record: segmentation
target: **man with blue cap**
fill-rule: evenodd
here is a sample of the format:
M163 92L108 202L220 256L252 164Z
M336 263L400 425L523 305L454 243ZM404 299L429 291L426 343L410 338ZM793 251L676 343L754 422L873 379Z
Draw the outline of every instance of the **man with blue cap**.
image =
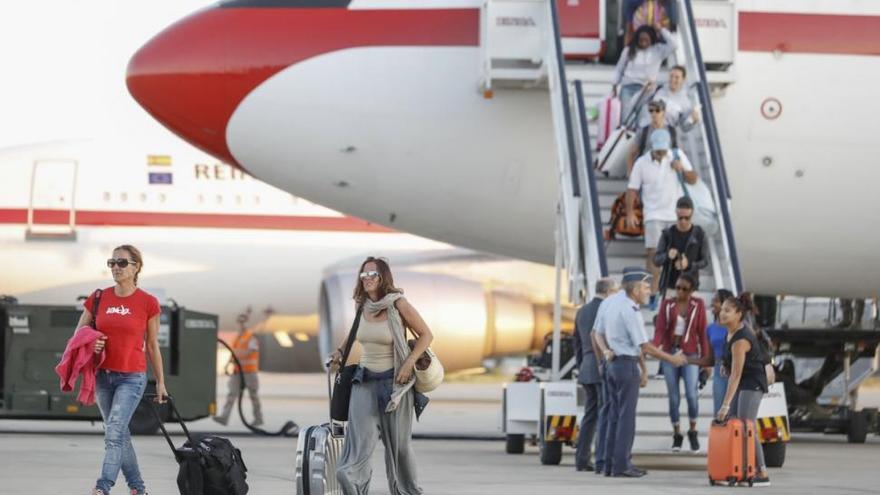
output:
M634 203L640 192L643 208L644 230L647 269L652 276L651 307L655 310L658 287L659 268L654 265L653 260L662 232L677 222L676 203L685 193L681 184L682 179L689 184L695 184L698 179L697 175L688 159L682 151L673 147L670 133L665 129L656 129L650 136L650 150L636 160L628 183L625 205L627 214L626 223L635 226L638 221L634 211Z
M631 454L635 433L636 408L639 395L639 388L645 384L647 379L643 361L643 353L679 366L686 364L686 357L682 354L671 355L654 346L646 333L639 306L647 302L651 289L651 274L641 267L628 267L624 269L623 290L618 296L607 299L602 305L595 324L597 346L601 349L606 360L606 371L610 402L606 426L605 461L604 466L605 474L617 477L641 477L647 473L631 464Z

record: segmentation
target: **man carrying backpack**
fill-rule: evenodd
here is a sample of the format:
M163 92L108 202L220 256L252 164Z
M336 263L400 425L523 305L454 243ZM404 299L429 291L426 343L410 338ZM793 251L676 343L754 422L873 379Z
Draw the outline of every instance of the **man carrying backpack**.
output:
M694 279L697 285L693 289L699 288L699 270L707 267L709 260L709 251L705 232L700 226L693 224L694 205L692 200L687 196L683 196L678 199L675 210L677 219L675 224L664 230L657 245L653 260L655 267L662 267L661 281L659 286L660 290L673 289L681 274L687 273Z

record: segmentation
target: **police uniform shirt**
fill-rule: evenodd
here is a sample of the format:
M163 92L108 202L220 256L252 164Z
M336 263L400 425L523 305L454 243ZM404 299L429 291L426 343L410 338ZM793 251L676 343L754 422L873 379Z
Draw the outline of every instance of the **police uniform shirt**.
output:
M650 341L645 333L644 322L638 304L627 296L621 291L622 297L609 298L607 307L602 315L603 319L600 327L597 327L597 332L605 337L608 347L618 356L628 356L637 357L641 355L641 345Z
M606 335L600 329L604 327L605 323L605 316L607 312L607 308L610 306L612 301L621 297L626 297L624 291L618 291L602 301L597 311L596 317L592 328L602 335Z

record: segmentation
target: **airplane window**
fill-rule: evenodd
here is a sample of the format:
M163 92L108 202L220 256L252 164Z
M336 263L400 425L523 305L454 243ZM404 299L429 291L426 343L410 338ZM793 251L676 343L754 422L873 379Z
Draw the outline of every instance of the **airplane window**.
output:
M122 192L120 195L120 199L122 202L126 202L128 198L128 194L126 192Z
M223 196L219 194L217 194L215 199L218 204L222 204L223 200Z
M141 193L140 196L140 201L142 202L146 202L147 200L147 194L145 193Z
M260 203L260 196L255 196L254 199L255 204L259 205Z
M110 192L106 192L106 190L103 194L103 198L105 202L107 202L111 200L111 196Z
M160 193L159 196L159 200L162 204L163 203L166 201L166 196L164 193Z
M240 205L241 203L242 205L242 199L241 195L236 195L235 200L236 204Z
M197 198L199 203L204 203L205 199L203 194L198 194Z

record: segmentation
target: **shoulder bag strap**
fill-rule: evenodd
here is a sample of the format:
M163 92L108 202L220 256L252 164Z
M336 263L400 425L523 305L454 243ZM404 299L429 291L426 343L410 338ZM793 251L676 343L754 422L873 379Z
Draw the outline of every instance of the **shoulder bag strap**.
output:
M91 308L92 318L93 316L92 327L97 331L97 318L98 310L103 291L97 288L93 294L93 300Z
M359 328L359 324L362 314L362 306L358 306L357 312L344 349L340 365L340 368L345 366L346 364Z

